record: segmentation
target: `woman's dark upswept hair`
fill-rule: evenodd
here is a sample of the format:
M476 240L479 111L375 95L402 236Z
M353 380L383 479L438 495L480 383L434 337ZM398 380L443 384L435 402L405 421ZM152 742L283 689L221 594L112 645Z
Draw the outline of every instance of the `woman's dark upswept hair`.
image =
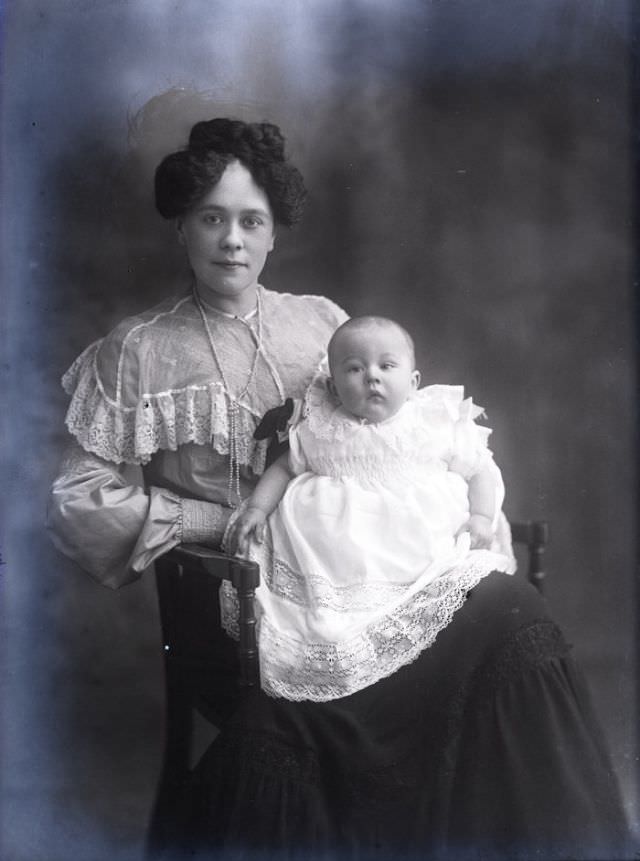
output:
M306 190L300 172L285 159L285 140L278 127L268 123L251 123L223 118L218 118L196 123L191 130L188 146L165 157L155 172L155 200L158 213L168 220L183 216L217 184L228 164L237 159L249 170L256 184L264 190L271 206L275 222L288 227L300 221L306 197Z

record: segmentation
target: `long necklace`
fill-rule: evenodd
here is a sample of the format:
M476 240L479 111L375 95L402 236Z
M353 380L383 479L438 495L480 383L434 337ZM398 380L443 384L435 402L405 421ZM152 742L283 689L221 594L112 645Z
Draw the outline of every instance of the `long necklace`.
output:
M240 409L240 401L245 397L254 378L259 357L262 352L262 315L260 291L258 288L256 309L257 325L257 335L249 324L245 323L256 345L252 364L245 384L241 391L234 395L231 390L224 371L223 365L216 349L215 344L201 299L194 285L193 291L194 301L199 311L210 346L211 352L221 377L224 393L227 399L229 464L227 500L230 507L235 508L241 502L238 424Z

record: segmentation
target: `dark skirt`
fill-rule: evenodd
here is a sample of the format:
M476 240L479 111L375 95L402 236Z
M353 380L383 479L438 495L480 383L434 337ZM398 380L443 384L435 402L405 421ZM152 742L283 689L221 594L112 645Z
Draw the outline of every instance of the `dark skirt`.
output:
M307 859L332 861L423 858L461 861L501 859L618 859L630 852L618 787L584 682L556 625L550 620L543 600L529 584L495 572L474 588L449 625L419 658L393 675L349 697L325 703L293 702L270 698L259 691L249 696L232 716L197 767L185 799L182 851L170 856L201 859Z

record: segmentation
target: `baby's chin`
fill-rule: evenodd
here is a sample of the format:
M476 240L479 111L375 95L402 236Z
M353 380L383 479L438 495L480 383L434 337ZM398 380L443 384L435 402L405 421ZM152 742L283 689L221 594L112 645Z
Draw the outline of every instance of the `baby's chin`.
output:
M354 415L356 418L367 423L374 424L383 422L393 417L398 411L397 409L390 409L388 405L380 403L382 404L376 404L368 405L367 409L360 411Z

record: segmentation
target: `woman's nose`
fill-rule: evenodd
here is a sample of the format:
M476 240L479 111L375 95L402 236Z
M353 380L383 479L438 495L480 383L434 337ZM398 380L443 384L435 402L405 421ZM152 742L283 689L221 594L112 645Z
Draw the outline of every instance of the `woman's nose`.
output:
M242 236L239 224L231 221L228 225L227 229L223 234L221 238L221 247L229 249L236 249L241 248L243 243Z

